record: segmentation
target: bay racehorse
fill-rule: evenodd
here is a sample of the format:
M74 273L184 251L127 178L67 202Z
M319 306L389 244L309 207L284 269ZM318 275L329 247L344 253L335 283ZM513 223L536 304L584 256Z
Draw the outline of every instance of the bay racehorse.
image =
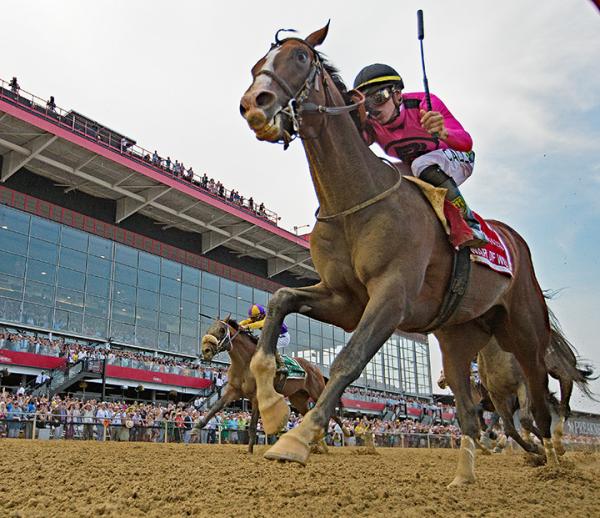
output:
M259 408L266 433L280 431L290 412L282 396L273 389L277 335L286 314L297 312L355 333L331 365L330 378L318 401L299 426L283 435L265 454L265 458L306 463L310 452L309 443L321 435L345 388L361 374L369 361L396 329L411 332L434 332L440 344L446 378L455 395L462 436L454 485L475 481L474 456L480 428L471 395L469 377L470 360L493 338L518 359L529 385L535 419L542 433L548 463L559 462L551 442L548 379L543 357L551 335L546 303L535 276L529 249L523 238L503 222L489 221L508 247L513 263L513 277L504 276L473 263L467 288L459 306L441 326L437 318L451 274L454 254L442 227L421 191L410 181L401 181L398 171L377 157L366 145L351 113L361 101L351 105L352 99L337 72L316 49L327 37L329 24L304 39L292 37L280 40L277 35L270 49L252 68L253 81L241 99L240 112L259 140L289 144L295 135L301 138L320 208L311 237L311 256L321 282L305 288L280 288L270 300L266 322L251 367L256 380Z
M253 447L256 442L256 428L259 415L256 397L256 383L249 366L257 347L257 339L250 333L240 330L238 323L228 317L222 320L215 320L202 338L201 345L202 356L205 361L210 361L217 354L224 351L228 352L231 362L227 372L228 382L220 398L209 410L195 428L200 429L204 427L213 416L233 401L245 398L251 401L252 407L252 413L249 428L249 452L253 453ZM286 379L281 387L277 387L282 396L288 398L293 408L303 416L309 411L309 404L311 400L316 402L324 389L325 385L325 380L318 367L302 358L295 358L307 374L303 379ZM336 414L331 417L339 425L344 433L348 434L341 420ZM325 445L322 441L320 446Z

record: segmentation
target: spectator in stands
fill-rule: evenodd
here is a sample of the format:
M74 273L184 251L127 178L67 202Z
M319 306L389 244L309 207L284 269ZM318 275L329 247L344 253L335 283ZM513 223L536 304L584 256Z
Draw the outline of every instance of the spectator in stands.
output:
M248 200L248 208L252 211L254 211L254 202L253 197L250 197Z
M89 402L84 405L83 410L82 416L83 426L83 440L90 440L93 438L94 422L94 408Z
M13 77L10 82L9 85L9 86L11 90L15 95L19 95L20 87L19 83L18 85L17 77Z
M54 96L50 96L50 98L47 102L46 107L47 111L54 113L56 112L56 105L55 101Z
M159 166L160 164L160 158L156 150L155 150L152 156L152 164L155 166Z
M164 167L167 171L171 171L171 161L170 157L167 157Z
M209 181L208 177L206 173L204 173L201 179L201 187L205 189L208 189L208 181Z
M23 417L23 412L20 404L18 400L10 402L7 406L7 414L8 426L7 424L9 438L18 438L21 430L21 421Z
M173 171L174 176L180 176L181 172L181 164L180 164L177 159L174 164Z
M194 172L192 167L190 166L185 173L184 178L189 181L192 182L194 179Z
M260 206L259 204L258 212L260 216L264 216L265 214L265 207L264 203L261 202Z

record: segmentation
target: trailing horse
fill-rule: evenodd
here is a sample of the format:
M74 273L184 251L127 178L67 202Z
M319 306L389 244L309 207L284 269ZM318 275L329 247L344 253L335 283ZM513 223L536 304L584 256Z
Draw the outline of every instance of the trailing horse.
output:
M253 375L249 368L251 360L256 351L257 339L251 334L240 330L237 322L229 317L223 320L216 320L210 327L202 338L201 347L204 360L209 361L218 353L227 351L232 361L227 372L228 382L221 397L209 410L202 420L195 428L200 429L204 427L212 417L230 403L243 398L250 400L252 405L252 414L249 429L249 452L253 453L253 447L256 442L256 430L259 413L256 398L256 383ZM325 380L319 369L313 364L302 358L295 358L307 375L302 379L287 379L279 390L283 397L287 397L293 408L304 416L309 410L309 400L317 401L325 386ZM339 417L335 415L331 418L339 424L342 430L347 433Z
M335 359L330 370L330 379L314 408L307 414L301 424L284 435L265 454L265 458L307 463L311 441L320 437L345 388L360 375L369 361L396 329L411 332L433 331L440 344L446 376L454 393L463 437L453 484L473 483L475 446L479 438L479 424L470 389L469 362L493 337L504 350L514 353L527 379L535 420L541 431L548 463L558 462L551 440L548 382L544 356L551 334L547 308L532 265L529 249L522 237L504 223L489 221L509 250L513 267L512 278L474 263L461 303L442 323L438 317L452 273L455 252L428 201L412 182L402 181L397 170L378 158L366 145L350 113L361 101L349 107L351 99L336 71L316 49L327 37L328 25L304 38L276 39L267 53L252 68L253 81L241 99L240 112L259 140L288 144L295 135L301 137L320 208L311 237L311 257L321 280L317 285L301 288L281 288L271 297L266 321L251 368L256 380L258 405L267 434L278 431L286 421L289 410L282 396L273 390L276 339L285 316L294 311L355 333Z

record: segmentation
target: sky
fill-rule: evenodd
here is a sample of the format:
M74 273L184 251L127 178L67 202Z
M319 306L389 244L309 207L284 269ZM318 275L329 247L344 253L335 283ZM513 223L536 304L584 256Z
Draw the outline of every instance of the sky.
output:
M302 227L304 233L312 227L317 203L301 143L296 140L285 153L281 146L257 141L239 114L239 100L251 81L250 68L267 51L277 29L294 27L303 38L332 19L328 37L320 48L337 67L348 86L362 67L375 62L391 64L404 77L405 91L422 91L422 75L416 28L416 9L425 10L425 51L430 90L441 98L472 136L477 157L474 174L461 188L469 204L485 217L502 220L518 230L529 243L541 288L559 291L550 305L576 349L600 371L600 347L596 320L600 315L600 54L600 13L590 0L500 1L467 0L382 2L328 1L304 0L296 5L278 1L210 3L204 2L115 1L91 2L57 0L53 2L33 1L7 4L2 10L5 21L0 36L0 79L17 76L22 89L46 99L53 94L59 107L76 110L136 140L141 145L217 179L278 213L284 228ZM571 407L600 413L600 405L575 394ZM432 338L432 375L435 379L441 364L438 348ZM600 396L600 380L591 385Z

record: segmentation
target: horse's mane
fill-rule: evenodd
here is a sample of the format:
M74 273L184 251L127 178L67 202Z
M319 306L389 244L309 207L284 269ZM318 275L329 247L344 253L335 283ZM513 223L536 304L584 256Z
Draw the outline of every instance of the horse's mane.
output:
M237 331L245 335L249 338L251 339L254 344L258 344L258 337L255 336L252 332L244 330L240 330L239 324L235 319L229 318L226 322Z
M347 88L340 74L339 69L326 59L324 54L315 50L318 58L322 62L323 67L333 80L334 84L342 96L346 105L352 104L352 100ZM356 109L350 113L350 114L359 132L362 131L362 126L359 120Z
M340 74L339 69L326 59L325 55L321 52L315 51L325 70L331 77L335 85L346 100L347 94L347 88Z

